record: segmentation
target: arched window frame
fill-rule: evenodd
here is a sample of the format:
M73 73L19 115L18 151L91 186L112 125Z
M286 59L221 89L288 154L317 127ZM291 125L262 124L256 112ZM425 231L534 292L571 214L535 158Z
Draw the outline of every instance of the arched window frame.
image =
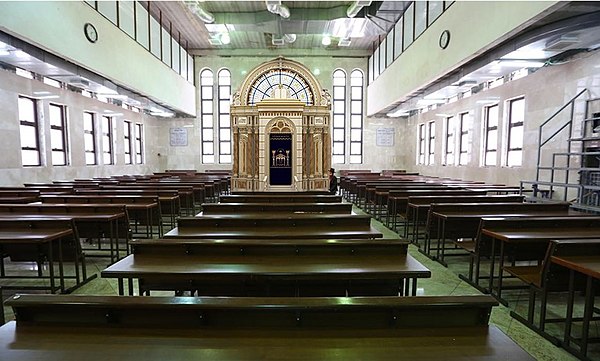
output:
M205 68L200 73L200 111L202 155L202 163L206 164L215 162L214 129L214 109L213 105L214 97L214 74L211 69Z
M332 110L333 108L332 121L333 128L332 137L333 144L332 151L332 162L335 164L341 164L345 163L346 139L346 117L347 109L346 105L347 101L347 96L346 92L347 86L347 76L345 71L341 69L335 69L332 75Z
M219 69L217 80L218 79L218 121L219 159L219 164L225 164L232 163L232 142L230 114L231 90L231 73L227 68Z
M359 164L363 163L363 125L364 103L364 89L365 77L363 72L359 69L355 69L351 72L350 79L350 105L349 109L350 135L350 151L349 164Z

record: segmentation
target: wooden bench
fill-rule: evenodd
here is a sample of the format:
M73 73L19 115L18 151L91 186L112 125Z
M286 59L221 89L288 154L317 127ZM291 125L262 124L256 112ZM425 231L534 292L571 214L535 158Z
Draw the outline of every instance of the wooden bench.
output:
M468 359L505 360L534 360L495 326L488 326L490 312L496 302L486 296L470 296L387 298L370 297L352 298L198 298L68 296L18 295L6 302L15 310L18 319L0 327L0 359L8 361L34 361L42 354L45 361L66 361L71 360L104 361L108 357L133 361L188 360L192 354L196 359L225 360L286 360L355 359L378 361L429 359L443 359L453 361Z
M75 194L82 195L90 195L94 196L101 195L113 195L115 196L122 195L155 196L159 198L161 212L163 217L169 220L169 227L175 227L177 218L181 215L181 207L179 193L175 191L156 189L140 189L136 190L120 189L116 190L100 189L77 189Z
M481 223L481 234L476 255L478 261L488 253L490 260L488 290L502 302L506 303L502 297L504 274L506 264L521 261L541 263L544 258L548 244L551 240L581 238L597 238L600 233L600 216L577 216L573 217L540 217L483 219ZM498 273L496 276L496 258L498 258Z
M165 238L193 238L216 239L239 238L261 238L270 239L287 238L291 239L314 238L324 239L351 238L381 238L382 234L371 226L371 218L366 215L299 214L283 215L245 214L243 215L222 215L195 217L183 217L178 220L178 227L165 234Z
M228 255L193 254L185 255L151 254L136 254L128 256L105 269L101 274L103 278L117 278L121 295L124 291L124 280L129 280L129 291L132 295L132 279L138 279L139 293L149 295L151 290L189 291L193 294L212 296L349 296L380 295L392 296L416 294L416 282L418 278L431 277L430 271L413 258L405 254L356 254L334 255L327 254L327 250L321 250L324 255L304 254L248 255L244 254Z
M188 216L196 214L195 197L196 197L194 187L182 185L168 185L170 184L156 185L152 184L146 185L141 185L138 183L133 184L117 185L105 186L101 186L100 189L105 190L111 190L118 191L123 190L128 191L137 190L154 192L159 191L166 191L177 192L180 202L180 213L183 213ZM202 196L199 196L199 200L203 198L204 188L201 188L201 192Z
M85 255L81 249L77 230L72 219L67 217L63 218L37 216L39 217L22 217L0 218L0 278L14 278L27 279L33 277L27 276L10 276L6 274L4 257L9 257L12 262L35 262L37 266L37 279L47 278L43 275L43 264L48 261L49 286L43 285L22 284L4 285L3 289L37 289L48 290L53 293L57 291L69 292L93 279L97 275L87 278ZM65 289L65 278L72 278L64 275L64 262L74 262L75 286ZM57 278L55 274L55 263L58 263L59 274L58 276L59 286L56 285Z
M585 291L586 304L592 303L593 309L593 300L596 295L595 289L589 285L585 277L586 273L594 277L593 273L586 272L584 264L595 264L587 262L595 257L600 262L600 239L569 239L567 240L553 240L548 243L544 258L536 265L525 265L505 266L504 270L528 286L529 290L528 314L524 317L514 311L510 312L512 316L527 326L555 343L559 345L559 337L546 332L546 323L555 322L565 323L565 331L562 336L566 346L574 340L571 334L573 320L574 296L575 291L581 292ZM567 304L566 317L554 318L548 318L547 311L549 293L569 291L569 300ZM584 342L576 354L581 357L586 357L586 351L587 332L583 331ZM539 321L535 322L536 294L540 294L540 302ZM592 316L584 311L584 319L579 318L589 330L589 324Z
M590 338L591 321L598 319L592 316L599 311L595 306L595 298L598 294L598 281L600 277L600 239L588 240L573 239L561 241L552 241L556 244L550 258L551 264L567 269L569 273L569 281L567 306L563 340L561 346L581 359L588 358L588 344L592 342L598 342L597 338ZM573 323L581 319L573 316L575 295L581 289L585 298L583 312L581 334L579 338L575 338L572 333ZM576 279L581 279L581 286L577 287ZM574 348L573 344L577 344L578 348ZM573 250L576 246L578 250ZM581 246L585 249L580 250Z
M0 189L0 203L30 203L39 201L40 191L38 190L12 190Z
M47 218L68 218L73 219L76 226L78 235L83 239L98 239L97 247L92 249L88 248L85 250L92 250L101 252L95 256L105 256L108 250L112 262L120 258L120 240L124 241L124 248L126 255L128 252L128 243L130 239L129 221L126 207L122 205L96 204L18 204L14 205L0 204L0 216L6 218L17 217L24 218L29 216L34 218L40 216ZM107 237L109 241L109 249L103 249L101 239Z
M411 241L418 244L419 228L425 225L431 204L436 203L521 203L525 200L523 195L463 195L465 196L457 195L452 196L440 195L431 195L429 196L412 196L408 197L407 209L405 219L408 224L412 229L412 234Z
M200 215L233 214L259 213L268 214L286 214L290 213L297 214L302 214L306 213L311 214L319 213L324 214L352 214L352 203L215 203L207 203L202 205L203 212Z
M570 210L570 203L566 202L546 204L536 203L511 203L459 203L431 204L426 230L427 231L424 253L445 265L446 249L446 240L450 239L458 249L466 250L468 253L473 251L481 219L487 217L529 217L538 216L542 217L561 216L571 214L577 216L583 213ZM437 237L437 241L435 249L436 255L432 255L431 242Z
M406 220L402 217L405 217L407 210L409 197L418 196L444 195L445 196L466 196L485 195L485 192L468 190L466 189L450 189L442 188L438 189L410 189L389 191L388 198L386 224L397 232L399 223L403 228L403 233L406 238L408 235L408 230Z
M220 197L220 202L223 203L341 203L341 196L327 195L306 195L300 192L296 195L283 194L271 195L273 194L264 195L228 195Z
M164 234L159 198L155 196L121 195L83 195L44 195L40 197L41 203L56 204L111 204L124 205L127 210L131 226L134 236L140 237L144 234L146 238L152 238L154 235L154 227L157 227L157 234L159 238ZM145 229L145 234L138 229L141 227Z

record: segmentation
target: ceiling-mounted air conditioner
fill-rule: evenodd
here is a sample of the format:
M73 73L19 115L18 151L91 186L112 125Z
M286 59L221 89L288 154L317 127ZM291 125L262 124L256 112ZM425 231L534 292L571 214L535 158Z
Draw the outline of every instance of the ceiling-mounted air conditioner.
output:
M74 87L85 89L89 88L90 84L89 80L79 77L73 77L68 80L68 84Z
M580 42L577 36L561 35L561 36L550 39L547 41L543 50L546 51L562 51Z

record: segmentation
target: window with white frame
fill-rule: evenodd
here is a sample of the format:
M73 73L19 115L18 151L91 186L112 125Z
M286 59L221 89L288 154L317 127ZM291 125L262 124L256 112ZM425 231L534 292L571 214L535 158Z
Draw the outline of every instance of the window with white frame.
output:
M68 163L67 130L66 123L66 106L51 103L49 106L50 133L52 153L52 165L67 165Z
M218 74L218 105L219 153L219 163L224 164L232 162L232 150L231 131L230 112L231 90L231 72L227 69L221 69Z
M361 70L356 69L352 71L350 78L350 158L349 160L351 164L358 164L362 163L363 135L363 111L364 105L363 98L364 76Z
M213 72L209 69L204 69L200 75L200 101L201 109L200 113L202 134L201 133L202 143L202 163L215 163L214 130L214 125L213 121L214 117L213 104L213 95L214 79Z
M522 166L523 136L524 127L525 105L525 98L516 98L508 101L508 117L509 115L508 124L508 130L507 159L506 166Z
M134 133L135 139L134 138L135 150L135 163L138 164L144 164L143 148L144 150L143 135L143 125L141 124L137 124L136 122L135 127Z
M24 166L37 166L41 165L40 150L37 109L37 102L35 99L19 96L18 101L18 108L20 124L19 130L20 130L22 164Z
M97 165L96 142L96 127L95 114L90 112L83 112L84 141L85 155L85 159L86 165Z
M132 122L127 120L124 120L124 148L125 160L125 164L133 164L132 148Z
M417 153L418 155L417 160L417 164L421 165L425 164L425 147L426 145L425 124L420 124L418 128L418 149Z
M454 153L455 149L455 133L456 129L455 122L455 116L450 116L445 118L445 128L446 132L445 134L444 157L444 165L454 165L455 163Z
M108 116L102 116L101 120L102 136L103 165L109 165L114 164L114 157L113 134L113 118Z
M459 114L459 144L458 148L459 150L458 165L464 165L468 164L470 156L470 119L469 113L467 112Z
M435 121L430 121L428 124L428 132L427 153L427 164L431 165L435 164Z
M346 116L346 74L342 69L338 69L333 72L333 123L333 147L332 162L336 164L341 164L345 163L345 142L346 136L345 132Z
M499 106L496 104L484 108L485 121L484 126L484 160L483 164L486 166L497 166L498 124L498 118Z

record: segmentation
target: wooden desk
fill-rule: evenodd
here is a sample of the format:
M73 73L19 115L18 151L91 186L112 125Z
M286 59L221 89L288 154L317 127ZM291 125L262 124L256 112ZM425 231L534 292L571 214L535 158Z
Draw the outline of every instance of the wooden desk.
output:
M568 269L570 274L569 291L569 298L568 302L563 346L570 352L580 358L584 359L587 357L588 345L590 341L589 335L590 325L594 311L594 304L600 278L600 255L596 254L591 254L587 256L575 256L563 255L551 257L551 262ZM583 325L578 350L571 345L574 339L571 333L573 320L574 292L575 294L574 283L575 273L581 274L586 277L585 294L586 295L584 308Z
M40 297L39 306L18 305L18 300L29 301L31 296L22 296L17 300L9 300L8 304L15 308L18 318L0 328L0 358L4 361L39 361L42 354L45 361L104 361L108 359L138 361L187 361L191 358L205 360L369 360L373 361L422 360L445 360L454 361L477 360L498 361L510 360L521 361L534 359L498 329L487 324L493 301L482 296L386 298L338 298L248 299L135 297L121 298L122 306L108 304L118 302L113 298L73 297L59 303L63 296L55 296L52 300Z
M326 214L352 214L352 203L215 203L207 203L202 205L203 212L199 215L236 214L257 213L268 214L285 214L289 213L304 214L313 214L317 213Z
M300 192L298 195L288 195L284 194L280 195L228 195L220 197L220 202L223 203L341 203L341 196L325 195L306 195Z
M282 215L248 214L242 215L224 215L193 217L183 217L178 220L178 227L167 233L164 238L191 238L222 239L233 238L296 239L317 238L321 239L356 238L381 238L382 234L371 226L371 218L365 215L300 214Z
M439 189L424 189L412 190L390 191L388 197L388 207L387 218L392 217L391 220L386 218L386 224L393 226L391 227L397 230L396 224L398 216L402 217L406 215L408 202L408 197L419 196L430 196L434 195L457 196L466 196L485 195L485 192L459 189L447 189L441 188ZM408 235L408 230L405 223L404 226L404 234L406 238Z
M494 220L483 219L481 227L481 237L489 237L490 261L488 291L501 302L506 303L502 298L503 276L505 261L508 251L515 260L540 261L544 258L549 241L555 239L597 238L600 233L600 217L585 216L577 217L531 217L519 219ZM477 267L474 281L480 289L479 280L479 264L484 252L481 245L476 252ZM498 276L495 275L496 249L499 249L499 259ZM497 277L497 283L494 287L494 281Z
M103 278L118 278L119 294L124 295L124 280L129 279L129 295L133 294L132 279L139 279L139 293L149 295L150 290L187 290L200 295L223 296L252 296L265 295L310 296L321 295L333 296L374 294L381 295L416 294L417 278L427 278L431 276L430 271L409 255L391 256L312 256L253 256L249 255L227 256L173 255L133 254L104 269L101 274Z
M158 237L162 237L164 233L159 197L153 196L125 195L46 195L40 197L41 203L56 204L93 204L97 205L110 204L125 206L130 220L133 231L135 236L141 236L138 231L139 227L145 227L145 234L146 238L153 238L154 234L154 228L156 225Z
M525 200L523 195L463 195L456 195L452 196L440 195L430 195L428 196L410 196L407 201L406 221L409 225L412 224L412 242L418 244L419 227L425 223L431 204L438 203L513 203L521 203Z
M436 204L431 206L427 226L427 234L424 249L425 254L446 266L445 259L445 240L466 238L475 239L482 218L491 217L532 217L536 216L543 217L549 216L584 215L584 213L569 210L570 204L565 202L548 204L538 203L470 203ZM433 234L437 235L436 257L431 255L431 239Z
M73 220L69 218L51 217L15 217L8 219L0 218L0 277L7 278L4 266L4 257L9 256L13 262L37 262L38 278L43 278L42 268L43 262L48 261L49 278L50 286L34 286L28 285L2 286L6 289L40 289L49 290L53 293L57 291L68 292L84 284L97 276L87 278L85 266L85 256L81 250L79 240ZM65 290L64 261L74 261L76 286ZM56 278L53 264L58 261L60 287L56 287ZM32 278L24 276L12 276L9 278ZM81 267L81 273L84 279L80 278L79 264Z
M91 204L46 204L4 205L0 205L0 216L9 219L17 217L24 219L30 218L33 219L41 217L48 218L68 218L74 220L79 237L83 238L98 239L103 235L108 235L110 246L109 250L111 262L113 262L120 258L120 252L119 239L125 240L125 253L128 253L128 244L130 237L129 226L129 222L125 206L120 205L104 204L99 205ZM101 242L98 240L98 247L94 250L102 251Z
M399 239L263 239L219 239L215 240L203 239L146 239L144 240L132 240L131 245L133 254L174 255L186 256L191 255L200 255L237 256L242 255L261 256L286 255L284 256L339 255L407 255L408 243Z

